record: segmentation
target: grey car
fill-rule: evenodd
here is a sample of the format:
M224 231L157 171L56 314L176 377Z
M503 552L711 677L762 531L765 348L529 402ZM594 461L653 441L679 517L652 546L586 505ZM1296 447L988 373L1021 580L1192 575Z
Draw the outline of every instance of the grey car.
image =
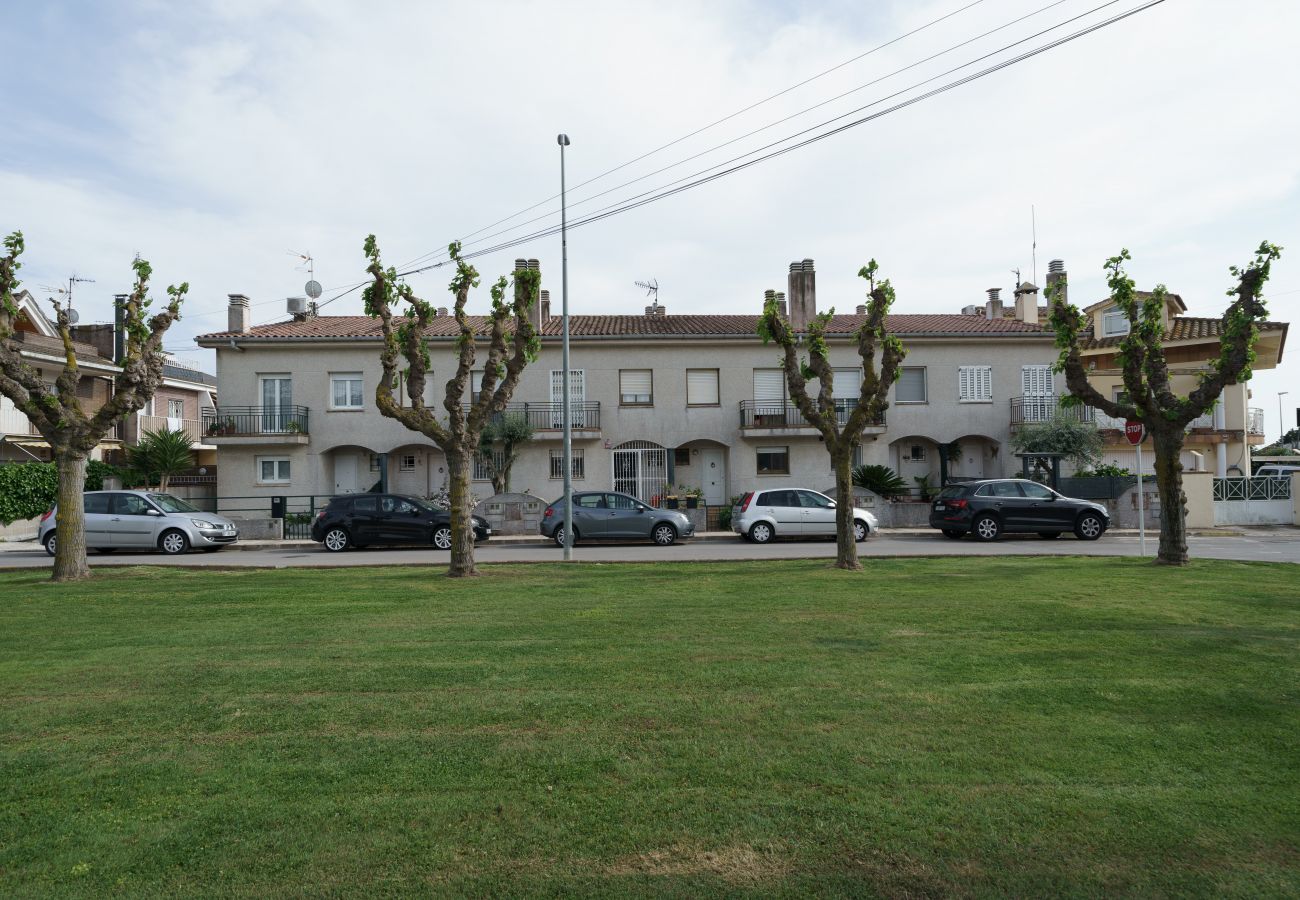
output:
M119 549L158 550L170 554L183 554L193 547L211 552L238 541L238 529L230 520L216 514L201 511L183 499L157 491L124 490L85 492L85 546L103 552L112 552ZM37 536L49 555L54 556L57 538L57 506L43 516Z
M602 492L585 492L573 494L574 543L580 540L649 540L661 546L672 545L678 538L693 537L694 525L686 515L676 511L654 508L629 495L612 491ZM539 528L541 534L550 538L559 546L564 545L564 503L562 497L544 509Z

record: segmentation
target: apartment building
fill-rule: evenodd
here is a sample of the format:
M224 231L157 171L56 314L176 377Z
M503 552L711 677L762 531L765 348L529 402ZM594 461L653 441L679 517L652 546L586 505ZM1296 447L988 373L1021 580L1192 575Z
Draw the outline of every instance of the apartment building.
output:
M577 489L617 489L654 501L668 484L700 488L707 503L718 506L745 489L786 484L831 487L830 462L819 436L787 399L777 350L757 338L758 300L749 315L671 315L660 305L646 307L644 315L575 315L570 317L574 484ZM300 314L283 322L250 328L248 297L231 294L228 330L198 337L198 345L216 350L220 404L204 423L206 439L220 448L218 491L220 496L315 496L366 490L382 480L393 490L429 496L446 482L445 458L431 441L382 416L374 405L381 341L378 321L365 317ZM993 477L1020 470L1010 448L1014 408L1052 411L1064 384L1050 369L1057 353L1034 300L1021 303L1020 318L1004 316L1000 301L991 299L972 314L893 314L888 325L910 351L884 420L865 428L859 461L889 465L906 479L927 478L936 486L944 476ZM526 417L536 436L512 469L511 488L551 499L560 493L563 475L561 325L545 295L533 314L542 337L540 357L525 370L509 411ZM860 306L854 314L834 316L826 334L837 373L834 392L847 408L858 394L860 370L852 339L866 311ZM446 381L453 375L456 322L443 310L428 329L434 371L425 402L440 409ZM781 297L796 328L809 322L819 309L812 259L792 263L787 297ZM485 466L475 471L480 496L492 493ZM486 319L473 322L486 334Z

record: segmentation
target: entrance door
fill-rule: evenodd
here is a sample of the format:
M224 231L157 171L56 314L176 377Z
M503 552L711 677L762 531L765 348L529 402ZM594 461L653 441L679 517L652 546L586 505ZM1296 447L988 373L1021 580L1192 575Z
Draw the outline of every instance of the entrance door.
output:
M712 506L723 506L726 499L726 484L725 457L723 451L717 448L701 448L699 458L702 471L702 485L705 504Z
M651 442L635 441L622 445L614 450L612 455L613 471L613 489L632 496L651 505L655 505L655 499L661 496L667 480L667 451L662 447Z
M357 457L351 452L342 452L335 455L334 463L335 485L335 493L341 494L358 492L357 477Z

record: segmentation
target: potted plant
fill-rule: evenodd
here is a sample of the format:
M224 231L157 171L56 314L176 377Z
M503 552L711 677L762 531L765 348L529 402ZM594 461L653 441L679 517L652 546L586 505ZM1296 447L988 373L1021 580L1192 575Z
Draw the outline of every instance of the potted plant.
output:
M671 509L675 509L679 508L679 497L674 486L670 484L665 484L663 491L664 508Z
M685 490L684 494L686 501L686 508L691 509L698 508L703 494L702 488L698 487L690 487Z

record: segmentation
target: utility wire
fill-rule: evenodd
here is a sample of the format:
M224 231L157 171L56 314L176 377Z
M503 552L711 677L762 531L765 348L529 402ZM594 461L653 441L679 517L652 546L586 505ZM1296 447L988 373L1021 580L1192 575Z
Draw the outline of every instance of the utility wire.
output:
M853 57L727 115L619 165L605 171L573 186L575 190L590 184L713 128L890 46L928 29L973 7L981 4L985 0L976 0ZM461 240L466 240L533 210L560 197L556 194L504 218L465 235ZM431 256L442 254L445 250L436 250L422 255L404 264L403 267L413 265Z

